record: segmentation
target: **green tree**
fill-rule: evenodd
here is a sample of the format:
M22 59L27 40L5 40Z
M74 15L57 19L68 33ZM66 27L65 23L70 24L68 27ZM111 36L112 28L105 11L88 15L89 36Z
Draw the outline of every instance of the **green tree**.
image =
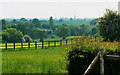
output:
M70 35L70 29L68 27L62 26L60 27L56 30L56 35L63 38L64 39L68 36Z
M47 34L45 30L38 30L38 35L40 39L40 41L43 41L44 38L47 38Z
M60 17L59 22L63 22L63 19L61 18Z
M20 21L28 21L24 18L21 18Z
M32 20L32 24L33 23L35 27L39 27L40 28L41 27L41 23L40 23L39 19L35 18Z
M72 36L76 36L76 34L79 34L80 28L80 26L69 26L70 32L71 30L70 35Z
M83 34L88 35L89 35L90 29L92 27L88 26L84 26L80 28L79 34L82 36Z
M52 26L54 25L53 19L52 15L49 19L49 25Z
M120 26L119 21L120 23L120 17L117 13L117 11L113 11L113 10L106 9L106 13L104 13L104 16L100 18L98 23L99 31L100 35L104 38L104 41L107 41L109 39L111 41L115 40L120 38Z
M2 28L4 31L7 27L6 24L6 20L4 19L1 20Z
M13 19L12 23L15 24L17 23L16 19Z
M93 36L94 35L99 31L96 30L98 29L94 27L94 29L93 27L91 31Z
M5 43L5 41L8 42L21 42L22 40L23 35L21 31L20 33L19 29L18 31L14 28L8 28L2 32L2 39Z
M90 25L94 25L93 26L97 24L98 20L98 17L97 19L93 19L90 23Z
M28 27L24 24L26 23L22 21L20 22L16 25L16 29L19 30L25 35L26 27Z

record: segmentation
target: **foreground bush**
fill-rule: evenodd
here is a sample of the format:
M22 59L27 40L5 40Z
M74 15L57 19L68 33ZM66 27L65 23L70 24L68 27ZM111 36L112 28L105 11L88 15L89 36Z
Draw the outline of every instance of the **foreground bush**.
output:
M90 39L89 37L87 38L78 38L77 40L77 37L74 41L76 42L74 43L68 48L68 52L67 59L69 62L67 66L67 67L69 74L74 75L77 73L77 74L82 75L88 67L99 51L100 50L104 49L102 50L104 50L106 54L120 55L120 51L117 50L118 46L118 43L116 42L111 42L113 43L107 42L102 42L98 41L101 39L96 39L96 40L93 38ZM110 73L113 74L120 74L119 70L120 70L119 68L117 71L116 69L116 64L118 64L117 66L119 66L120 68L120 66L118 63L120 62L118 61L113 61L113 63L110 59L110 61L108 60L106 61L105 59L105 73L106 75L110 75ZM91 73L90 75L95 75L93 74L100 75L100 65L99 61L98 61L95 67ZM115 71L110 71L112 70L111 68L113 68L114 70ZM109 66L111 65L111 67L110 69Z

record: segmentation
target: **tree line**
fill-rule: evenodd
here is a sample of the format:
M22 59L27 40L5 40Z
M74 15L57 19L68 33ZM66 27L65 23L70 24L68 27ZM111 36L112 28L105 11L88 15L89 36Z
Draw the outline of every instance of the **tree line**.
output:
M60 37L64 39L68 36L72 36L81 35L81 37L84 33L87 36L99 36L99 35L103 37L104 41L108 41L108 40L112 41L114 40L118 40L120 36L120 23L119 25L120 19L119 14L117 14L117 12L112 10L106 9L106 13L102 17L91 20L90 24L88 25L79 25L77 26L65 24L59 25L55 24L55 22L61 22L65 21L62 19L58 19L60 20L55 21L52 16L48 19L50 20L40 20L37 18L31 19L29 20L25 18L17 19L13 19L9 21L4 19L1 20L2 30L2 37L2 42L29 42L27 41L33 42L34 39L41 39L38 41L42 41L49 36L51 36L51 38L54 38L54 35ZM70 21L74 21L71 19L70 17ZM48 22L48 24L46 23L44 22Z

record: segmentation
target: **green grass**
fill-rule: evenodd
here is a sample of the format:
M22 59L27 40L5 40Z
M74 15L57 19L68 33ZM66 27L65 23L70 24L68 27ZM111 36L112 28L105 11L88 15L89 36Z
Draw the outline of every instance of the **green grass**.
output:
M4 50L2 53L2 72L5 73L67 73L66 67L67 61L65 59L66 53L66 49L62 47L49 47L51 48L44 49L38 48L40 49L33 49L35 48L29 49L22 49L22 50L20 49L16 51L10 50L6 50L8 51Z
M49 35L49 37L44 39L44 41L52 41L59 40L63 40L63 39L57 36L54 37L56 38L51 38ZM69 36L65 38L68 39L76 37L79 37L77 36ZM39 39L35 39L33 40L39 42L39 40L41 39L37 38Z
M83 25L83 24L86 25L90 25L91 20L83 20L79 21L70 21L58 22L54 22L55 25L59 25L59 26L64 24L69 26L72 25L76 26ZM48 20L47 22L41 22L41 24L49 24Z
M70 22L71 21L63 22L59 23L61 22L55 22L56 25L61 25L65 24L69 26L70 25L79 26L80 25L84 25L82 24L86 25L90 25L90 21L89 20L87 21L82 21L78 22L80 21Z
M51 41L56 40L60 40L63 39L57 36L54 37L56 38L51 38L49 35L49 37L44 39L44 41ZM35 39L33 40L39 42L40 41L39 37L38 39Z

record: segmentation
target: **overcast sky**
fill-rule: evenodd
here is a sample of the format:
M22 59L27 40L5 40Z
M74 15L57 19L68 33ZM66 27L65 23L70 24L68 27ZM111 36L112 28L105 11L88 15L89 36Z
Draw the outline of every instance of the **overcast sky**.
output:
M1 16L1 18L19 18L23 17L28 18L49 18L51 16L59 18L62 17L74 17L75 14L76 18L96 18L101 16L105 13L105 9L107 8L112 9L117 11L118 9L118 0L103 0L99 1L91 0L92 1L84 0L85 1L81 0L82 1L74 0L68 0L70 1L66 0L67 1L59 0L43 0L45 1L41 0L28 0L30 1L26 0L11 0L7 1L9 0L3 0L5 1L2 0L1 4L0 2L1 10L3 12L0 12Z

